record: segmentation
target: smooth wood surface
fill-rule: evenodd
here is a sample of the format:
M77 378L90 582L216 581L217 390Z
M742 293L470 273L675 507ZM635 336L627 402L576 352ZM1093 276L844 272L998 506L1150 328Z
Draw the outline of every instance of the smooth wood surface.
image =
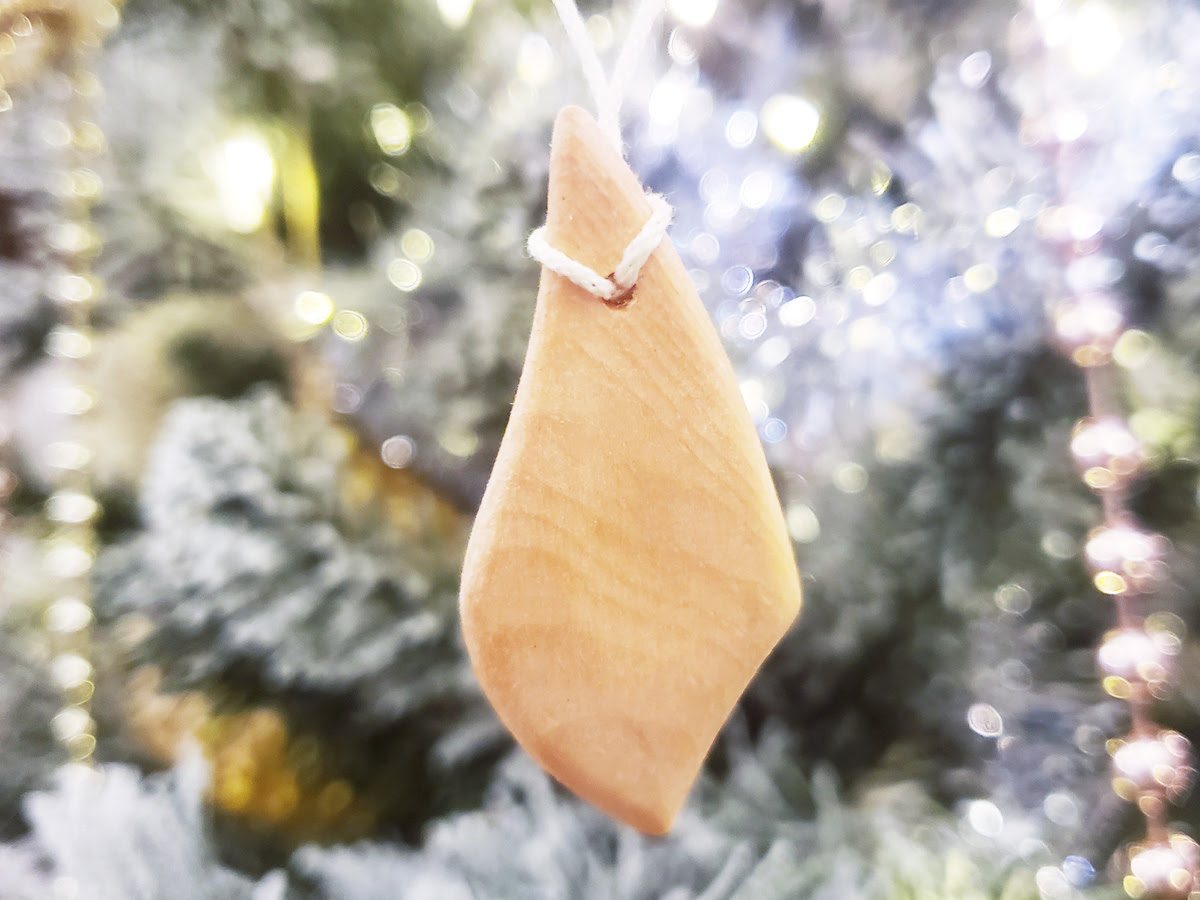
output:
M461 609L465 640L480 683L500 717L522 746L562 783L613 816L647 833L668 831L716 735L749 681L799 611L800 591L793 553L763 453L720 340L669 238L664 240L643 269L630 305L616 310L549 270L543 272L528 353L505 437L469 541L462 578ZM601 273L610 273L651 212L640 184L585 111L569 107L558 114L552 144L547 224L550 243Z

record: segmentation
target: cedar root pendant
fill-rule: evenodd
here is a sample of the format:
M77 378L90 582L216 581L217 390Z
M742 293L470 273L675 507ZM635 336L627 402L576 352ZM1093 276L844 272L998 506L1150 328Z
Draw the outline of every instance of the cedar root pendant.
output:
M529 347L512 414L466 550L460 595L464 638L479 682L499 716L525 750L563 784L616 818L650 834L666 833L680 809L710 746L747 684L799 611L800 591L793 553L763 453L723 347L669 238L650 256L626 305L616 309L554 272L543 270ZM584 110L568 107L558 115L552 139L546 236L551 245L598 272L611 272L651 212L637 179Z

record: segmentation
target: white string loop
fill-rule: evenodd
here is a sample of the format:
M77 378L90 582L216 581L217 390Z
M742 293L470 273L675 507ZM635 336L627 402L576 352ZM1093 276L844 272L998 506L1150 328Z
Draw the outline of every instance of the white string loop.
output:
M597 52L575 0L552 0L578 59L596 108L598 124L614 146L623 156L623 148L620 131L620 110L637 55L641 52L662 10L664 0L643 0L636 11L624 43L618 55L611 78L606 77Z
M642 0L634 16L625 40L615 62L609 85L612 125L620 141L619 119L620 107L628 91L631 79L636 69L636 59L643 50L663 9L664 0ZM622 146L618 143L618 151L622 153Z
M614 127L611 108L613 102L609 80L605 74L597 52L575 0L552 0L581 67L585 81L595 104L598 122L607 137L621 151L621 141L618 122Z
M670 206L662 196L647 191L647 197L652 207L651 217L629 244L611 276L605 277L549 244L545 236L545 226L536 230L529 237L527 246L529 254L544 266L564 277L605 302L615 302L632 290L644 265L663 239L671 222L673 213Z
M625 41L617 57L611 79L606 77L597 52L575 0L552 0L577 56L597 110L597 123L620 155L625 155L620 130L620 108L634 68L635 59L644 46L662 10L664 0L642 0L634 15ZM631 292L644 265L665 236L672 219L672 209L663 197L648 191L646 195L652 207L651 217L626 248L620 261L611 276L603 276L549 244L545 236L545 227L534 230L527 242L528 253L538 262L604 301L615 305Z

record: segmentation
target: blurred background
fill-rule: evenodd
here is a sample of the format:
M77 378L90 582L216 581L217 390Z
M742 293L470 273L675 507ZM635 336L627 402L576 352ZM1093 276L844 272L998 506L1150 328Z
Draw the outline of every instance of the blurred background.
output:
M466 535L500 440L524 355L539 271L523 244L544 215L550 126L559 107L589 99L550 0L127 0L0 0L0 851L2 900L612 898L997 900L1200 896L1189 744L1200 736L1198 468L1200 464L1200 7L1190 0L671 0L633 76L622 119L630 165L676 208L672 235L733 361L775 477L804 582L805 609L730 718L672 835L647 840L564 793L513 745L477 690L457 632L457 579ZM634 11L624 0L581 4L593 42L611 60Z

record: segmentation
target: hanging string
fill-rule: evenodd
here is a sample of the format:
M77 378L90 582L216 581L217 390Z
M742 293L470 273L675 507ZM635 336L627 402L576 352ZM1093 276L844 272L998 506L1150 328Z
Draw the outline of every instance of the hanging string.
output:
M610 141L621 151L621 142L619 122L613 122L613 99L609 80L605 74L597 52L575 0L552 0L572 46L578 59L588 88L596 108L598 122Z
M617 57L612 77L606 77L597 52L575 0L552 0L578 59L596 108L598 124L614 146L623 156L623 146L620 133L620 109L636 59L641 53L662 10L664 0L642 0L635 13L624 43Z
M561 275L606 302L615 303L632 290L643 267L662 240L672 219L672 209L663 197L657 194L646 192L653 210L650 218L625 249L621 260L610 277L606 277L555 248L545 238L545 228L539 228L530 235L527 246L531 256L543 265Z
M602 131L619 154L624 155L620 126L620 109L636 62L662 10L663 0L642 0L634 15L625 41L617 57L612 77L606 77L600 59L575 0L552 0L578 59L597 111L597 121ZM661 195L646 192L652 211L651 216L626 248L619 263L611 276L604 276L552 246L546 239L544 226L530 234L527 246L529 254L543 265L608 303L615 305L630 294L644 265L663 239L672 219L672 209Z
M633 18L625 41L618 55L609 84L612 107L611 111L612 125L620 141L619 119L620 107L628 91L630 81L636 69L637 58L642 54L656 23L662 14L663 0L642 0Z

